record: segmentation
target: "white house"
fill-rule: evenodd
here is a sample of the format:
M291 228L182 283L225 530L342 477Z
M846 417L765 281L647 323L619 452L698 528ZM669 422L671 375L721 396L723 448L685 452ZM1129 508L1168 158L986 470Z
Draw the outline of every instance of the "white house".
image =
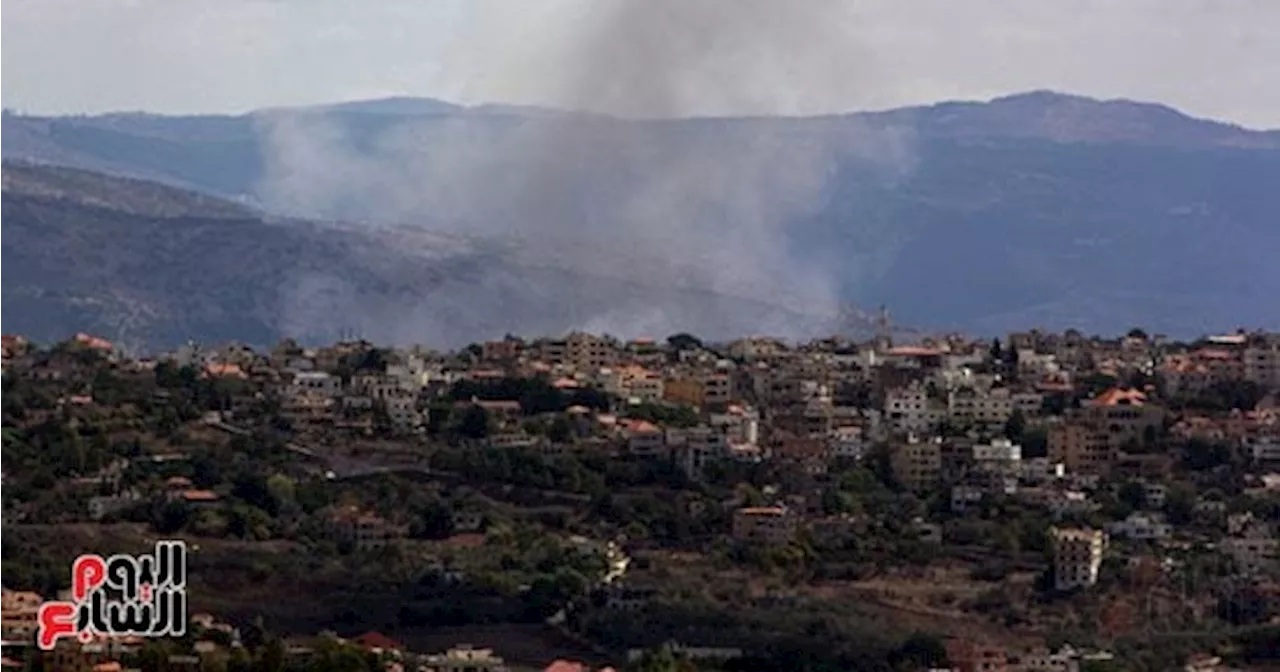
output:
M918 385L913 387L890 390L886 395L884 407L886 421L896 431L906 433L927 433L939 424L945 415L945 409L942 404L930 398L926 390Z
M1076 490L1055 490L1050 493L1046 499L1046 503L1050 512L1056 520L1060 520L1069 515L1083 515L1093 510L1095 505L1091 502L1086 493Z
M975 444L972 449L972 454L975 465L981 471L1017 476L1021 471L1021 446L1007 439L994 439L988 444Z
M1172 531L1171 526L1164 521L1161 516L1155 514L1133 513L1123 521L1113 522L1106 527L1111 535L1132 540L1151 541L1162 540L1168 538Z
M1246 447L1250 455L1255 462L1280 462L1280 439L1270 436L1264 436L1247 441Z
M290 387L290 392L295 395L301 395L328 398L337 398L342 392L342 383L341 379L326 372L318 371L302 371L295 375Z
M863 455L866 449L862 428L854 426L840 427L833 430L831 439L832 455L839 458L860 459Z
M959 513L965 512L974 506L981 503L985 492L980 488L969 485L957 485L952 487L951 494L951 511Z

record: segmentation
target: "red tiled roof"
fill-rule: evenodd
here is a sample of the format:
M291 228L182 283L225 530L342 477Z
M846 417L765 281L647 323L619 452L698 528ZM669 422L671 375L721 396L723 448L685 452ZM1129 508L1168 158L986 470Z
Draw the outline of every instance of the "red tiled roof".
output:
M635 434L649 434L658 433L660 430L656 425L648 421L636 419L624 419L622 423L625 429L629 432Z
M381 633L375 631L362 634L353 640L359 645L368 649L397 650L402 649L402 645Z
M1145 404L1147 396L1137 389L1123 389L1118 387L1114 387L1105 391L1096 398L1092 400L1093 405L1098 406L1108 406L1125 405L1140 406Z
M778 507L746 507L738 510L739 514L751 516L778 516L785 515L785 509Z
M220 498L216 493L210 490L185 490L181 495L183 499L189 502L207 502L216 501Z
M244 379L248 376L237 364L231 363L211 363L205 367L205 375L208 377L227 377Z
M889 348L885 354L900 356L937 356L941 354L941 351L937 349L918 346L900 346Z
M545 668L543 672L588 672L587 666L580 662L557 659Z
M78 333L75 337L75 341L89 348L98 350L109 351L113 349L113 345L108 341L104 339L84 333Z
M444 543L449 546L460 548L476 548L484 545L486 538L484 534L476 533L462 533L460 534L455 534L447 538Z

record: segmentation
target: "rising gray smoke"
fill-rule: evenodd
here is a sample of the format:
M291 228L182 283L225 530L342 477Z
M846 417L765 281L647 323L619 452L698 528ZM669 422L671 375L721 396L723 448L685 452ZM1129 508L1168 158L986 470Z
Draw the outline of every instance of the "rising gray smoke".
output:
M314 269L287 286L286 328L305 331L345 313L380 337L453 343L515 331L561 331L574 328L625 335L661 335L686 330L710 336L756 331L796 338L815 328L797 317L835 315L842 267L798 262L791 251L790 228L822 207L825 189L841 162L851 157L880 160L889 171L910 167L910 143L901 136L868 129L847 118L669 121L695 109L796 111L828 88L872 81L846 15L825 2L766 0L621 0L583 3L590 11L576 18L574 43L544 72L547 88L569 108L602 113L507 116L472 112L401 123L356 137L351 125L313 114L275 114L263 118L267 171L259 193L267 206L313 216L417 224L442 232L520 243L502 257L520 269L569 269L598 281L587 287L540 287L541 270L527 279L487 277L447 284L411 305L388 305L386 297L359 296L347 282ZM520 305L544 300L542 307L497 304L507 298Z

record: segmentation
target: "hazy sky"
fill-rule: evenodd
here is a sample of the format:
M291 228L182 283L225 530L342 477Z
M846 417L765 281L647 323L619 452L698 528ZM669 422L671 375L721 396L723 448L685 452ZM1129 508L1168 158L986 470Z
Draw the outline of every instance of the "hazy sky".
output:
M3 106L34 112L79 112L138 109L162 112L221 112L392 95L430 96L466 103L495 101L555 105L593 105L592 93L563 80L579 69L587 32L598 38L601 16L626 16L615 4L642 0L7 0L3 6ZM839 36L822 54L859 74L832 81L828 71L808 82L808 65L767 62L753 52L749 31L720 35L708 24L705 43L714 56L688 75L675 106L678 114L796 114L886 107L956 98L985 98L1022 90L1048 88L1103 97L1124 97L1168 103L1197 115L1225 119L1256 127L1280 127L1280 0L775 0L821 6ZM699 96L700 81L727 77L748 82L754 94L727 99ZM793 31L784 39L806 41L805 31ZM690 6L719 0L681 0Z

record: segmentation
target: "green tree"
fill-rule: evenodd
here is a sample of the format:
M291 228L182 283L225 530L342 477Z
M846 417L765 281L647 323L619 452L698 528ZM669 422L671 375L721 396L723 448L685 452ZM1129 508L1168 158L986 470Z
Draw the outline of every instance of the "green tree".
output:
M930 669L948 667L946 650L941 639L934 635L917 632L912 635L898 647L894 650L890 657L890 663L897 669Z
M1131 510L1141 510L1146 506L1147 500L1145 487L1142 483L1135 481L1128 481L1121 486L1117 493L1117 498L1119 502L1123 504Z
M552 422L547 432L548 439L554 443L560 444L567 443L572 439L573 433L573 429L568 419L563 416L558 416Z
M1164 511L1170 523L1177 526L1188 525L1194 518L1196 499L1196 491L1193 485L1179 483L1170 487L1165 500Z
M1026 429L1026 420L1021 410L1014 410L1007 421L1004 428L1004 433L1007 438L1014 442L1021 443Z
M283 474L277 473L268 478L266 484L268 492L275 504L277 509L293 503L295 499L295 485L293 479Z
M1048 456L1048 437L1047 430L1041 427L1025 429L1021 435L1022 457L1026 459Z
M157 507L152 516L152 525L156 532L162 534L171 534L184 528L188 522L191 513L189 507L182 501L175 500L165 502Z
M624 415L629 418L644 420L658 424L675 427L685 428L697 425L700 419L698 413L692 406L656 403L643 403L628 407Z
M677 352L704 348L703 341L692 334L681 332L668 337L667 342L669 348Z
M670 648L665 646L653 651L648 652L628 668L628 672L697 672L697 667L687 659L677 656Z
M473 404L466 408L458 419L455 430L461 437L477 440L485 439L490 433L490 420L488 412L481 406Z
M255 653L253 668L254 672L281 672L285 666L285 649L282 641L276 637L269 637Z

